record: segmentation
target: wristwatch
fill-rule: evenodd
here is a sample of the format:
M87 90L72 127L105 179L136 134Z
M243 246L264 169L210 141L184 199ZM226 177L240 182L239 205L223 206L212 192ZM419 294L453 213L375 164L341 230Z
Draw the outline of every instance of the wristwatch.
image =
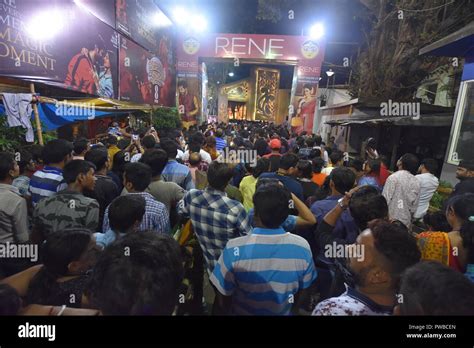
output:
M341 198L337 201L340 208L344 210L347 208L347 207L348 206L344 205L343 201L344 203L344 197Z

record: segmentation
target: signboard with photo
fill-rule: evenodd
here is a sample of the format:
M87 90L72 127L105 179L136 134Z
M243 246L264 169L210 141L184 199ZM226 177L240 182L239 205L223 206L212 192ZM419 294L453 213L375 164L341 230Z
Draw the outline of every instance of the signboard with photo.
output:
M110 98L117 98L117 66L118 38L117 34L113 29L90 13L86 9L71 2L52 3L42 2L40 7L36 0L25 0L21 1L5 1L0 8L0 74L6 76L28 78L93 95Z

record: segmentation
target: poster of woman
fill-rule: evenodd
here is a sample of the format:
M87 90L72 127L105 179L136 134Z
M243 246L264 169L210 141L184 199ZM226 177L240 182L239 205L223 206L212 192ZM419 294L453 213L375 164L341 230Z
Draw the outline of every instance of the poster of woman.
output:
M298 98L294 98L297 100L296 111L296 115L292 118L291 123L292 130L298 134L304 131L308 132L308 133L312 132L314 117L316 106L316 85L305 83L300 90L302 93L302 97Z

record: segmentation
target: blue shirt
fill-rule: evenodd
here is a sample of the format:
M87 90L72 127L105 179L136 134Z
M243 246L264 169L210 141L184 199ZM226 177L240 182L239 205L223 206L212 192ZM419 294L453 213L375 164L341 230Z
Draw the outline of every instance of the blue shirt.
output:
M255 228L250 235L233 239L228 242L211 276L210 280L220 293L226 296L232 296L232 313L239 315L289 315L291 310L294 297L297 292L310 286L317 276L310 247L306 240L299 236L286 232L281 228L273 229Z
M358 186L362 186L367 185L373 186L379 190L381 192L383 187L380 184L375 177L371 176L364 175L359 179Z
M160 233L170 233L170 225L169 214L164 204L160 202L156 201L152 195L146 192L140 192L138 193L127 193L127 195L140 195L144 197L146 204L145 209L145 213L143 217L140 225L138 229L140 231L152 231ZM110 228L108 213L110 205L106 209L104 215L103 226L102 231L108 231Z
M244 207L240 202L231 199L227 197L226 193L208 187L204 190L198 190L194 189L186 193L182 200L178 204L178 214L191 219L193 228L203 252L209 273L211 274L217 261L228 240L244 235L250 232L251 228L247 213Z
M337 222L333 232L335 238L340 238L346 240L348 244L354 243L359 233L359 228L358 228L348 210L345 210L340 217ZM336 206L337 202L343 195L338 195L336 196L328 196L325 200L316 201L311 207L311 211L316 218L318 222L322 220L326 214L330 211ZM324 245L319 247L324 248Z
M227 141L225 139L218 137L216 137L216 147L217 151L222 151L227 145Z
M105 248L109 245L113 243L117 238L117 234L112 230L110 229L106 231L108 232L102 233L96 233L95 235L96 241L96 245L101 246L99 247ZM120 234L119 238L120 237L124 236L126 234Z
M303 189L300 183L296 180L288 176L280 175L276 173L264 173L259 176L259 178L278 179L287 189L297 196L300 200L304 201Z
M296 226L296 224L297 216L293 215L288 215L288 216L285 220L280 227L284 229L286 231L291 232L295 230ZM249 220L252 227L256 227L254 223L254 208L251 208L248 212Z
M59 187L63 180L63 173L61 169L55 167L45 166L42 170L36 171L32 176L30 180L29 189L32 199L33 206L35 205L42 199L51 196L57 192Z
M179 163L175 160L169 160L163 171L161 175L162 179L167 182L174 182L180 186L184 189L188 191L195 188L194 181L193 183L191 172L187 166Z

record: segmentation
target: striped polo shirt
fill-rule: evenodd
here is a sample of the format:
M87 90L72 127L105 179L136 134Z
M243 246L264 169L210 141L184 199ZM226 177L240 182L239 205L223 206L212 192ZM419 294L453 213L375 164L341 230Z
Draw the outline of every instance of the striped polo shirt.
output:
M228 242L210 278L212 283L220 293L226 296L232 296L232 313L238 315L289 315L297 292L310 286L317 276L310 247L307 241L301 237L287 232L281 228L275 229L255 228L250 235L236 238Z
M29 189L32 199L33 206L35 205L42 199L46 197L50 197L58 191L58 187L63 180L63 173L61 169L55 167L45 166L42 170L36 171L32 176L30 180Z
M227 141L225 139L218 137L215 138L216 142L216 147L217 151L222 151L227 145Z

